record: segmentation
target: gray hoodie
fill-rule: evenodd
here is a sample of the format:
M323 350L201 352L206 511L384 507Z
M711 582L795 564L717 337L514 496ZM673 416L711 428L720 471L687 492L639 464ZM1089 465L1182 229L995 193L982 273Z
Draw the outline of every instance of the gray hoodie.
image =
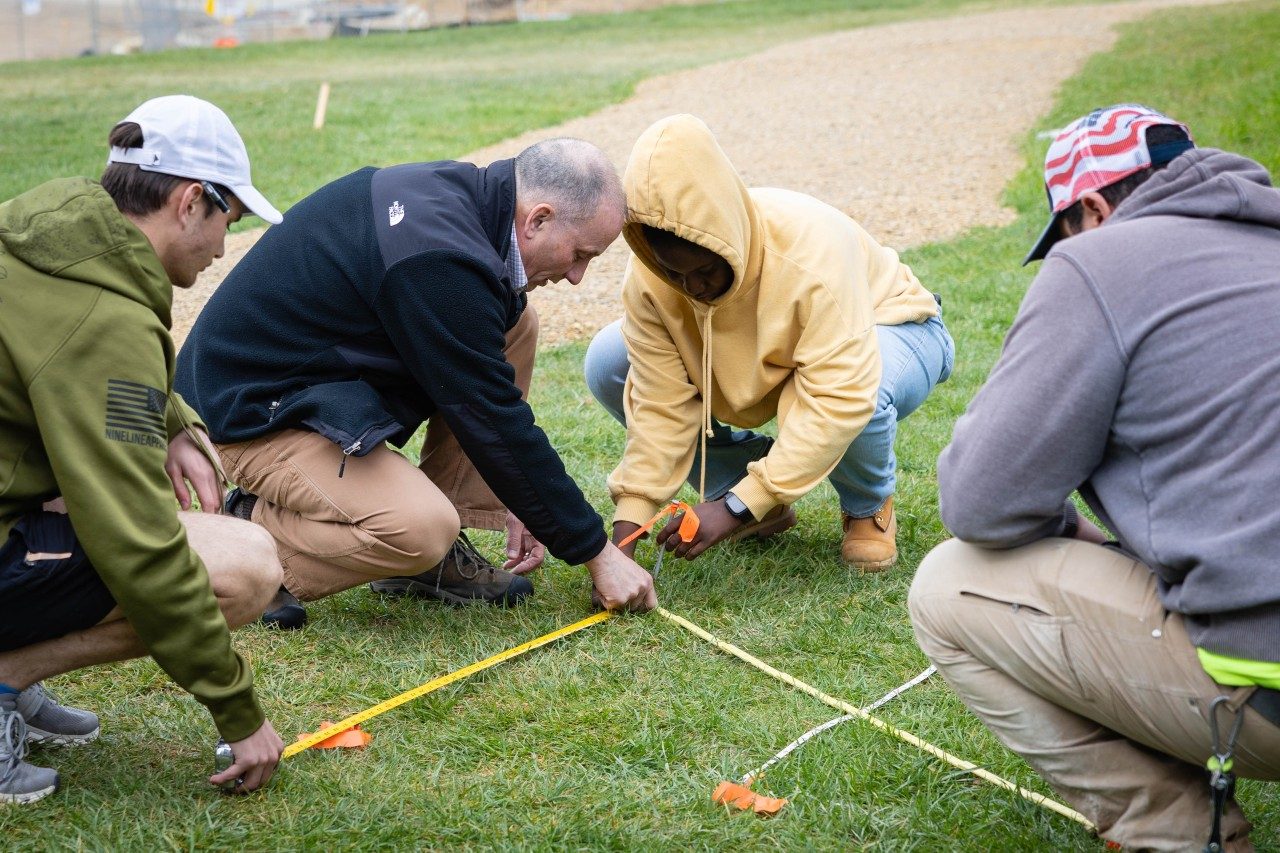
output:
M1125 199L1103 226L1057 243L1030 287L991 375L956 425L952 442L939 459L940 510L946 526L961 539L992 548L1009 548L1063 533L1065 500L1076 489L1126 549L1153 569L1164 606L1185 616L1193 643L1209 651L1253 660L1280 661L1280 197L1262 166L1238 155L1201 148L1182 155Z

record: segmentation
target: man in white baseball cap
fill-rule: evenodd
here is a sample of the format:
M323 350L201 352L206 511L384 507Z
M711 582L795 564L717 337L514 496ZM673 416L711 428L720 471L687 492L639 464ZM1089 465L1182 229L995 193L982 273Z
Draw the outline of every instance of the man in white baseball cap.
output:
M221 514L222 484L202 423L172 387L175 356L169 328L173 286L186 287L223 251L226 230L248 210L275 224L282 217L252 185L244 143L221 109L194 97L168 96L146 102L111 130L109 163L100 183L83 178L53 180L0 205L0 425L0 480L0 803L31 803L58 789L58 773L24 761L29 743L72 744L92 741L100 731L97 715L58 704L40 681L80 668L149 654L184 689L205 705L236 756L232 766L209 780L246 793L268 782L284 747L255 698L250 666L233 650L228 629L255 620L282 580L273 540L262 528ZM174 496L185 511L198 499L202 512L175 511Z
M224 112L212 103L187 95L174 95L154 98L140 105L119 124L137 124L141 133L141 145L123 146L112 142L108 163L134 164L144 171L208 182L229 189L248 211L271 224L279 224L283 217L252 184L248 154L241 137Z

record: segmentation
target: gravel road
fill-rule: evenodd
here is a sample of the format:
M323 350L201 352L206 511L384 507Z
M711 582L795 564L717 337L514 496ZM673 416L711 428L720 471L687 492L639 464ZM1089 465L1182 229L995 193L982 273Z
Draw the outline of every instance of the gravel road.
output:
M999 203L1002 189L1020 168L1019 142L1050 105L1057 86L1078 71L1091 53L1108 49L1115 39L1115 25L1178 6L1205 5L1219 0L1142 0L1120 4L1028 8L894 24L839 32L790 43L748 57L650 79L627 101L554 128L541 129L461 157L481 164L514 155L531 142L557 135L578 136L600 145L621 169L638 134L654 120L678 112L694 113L709 124L749 185L783 187L807 192L847 212L883 243L899 249L952 237L974 226L1007 224L1014 214ZM553 344L587 337L620 314L619 287L628 252L620 239L591 269L577 288L561 282L530 295L540 314L543 343ZM207 270L191 290L176 294L173 337L180 344L211 291L262 232L252 231L229 236L226 256Z

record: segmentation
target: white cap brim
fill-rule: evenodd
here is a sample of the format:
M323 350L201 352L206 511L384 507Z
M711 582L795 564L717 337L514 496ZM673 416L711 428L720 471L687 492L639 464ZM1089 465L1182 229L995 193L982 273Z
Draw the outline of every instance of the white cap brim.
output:
M239 185L228 187L247 209L250 212L272 225L279 224L284 220L282 214L273 206L269 203L263 195L250 185Z

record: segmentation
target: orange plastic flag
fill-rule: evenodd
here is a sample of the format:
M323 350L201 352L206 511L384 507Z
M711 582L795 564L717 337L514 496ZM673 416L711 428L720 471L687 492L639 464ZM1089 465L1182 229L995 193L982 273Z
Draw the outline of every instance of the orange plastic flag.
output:
M337 733L315 744L313 748L322 749L347 748L365 748L372 740L372 736L362 730L358 724ZM331 721L322 721L321 727L316 731L321 731L332 726ZM299 742L314 733L302 733L296 738Z
M741 784L728 781L723 781L718 785L713 794L713 802L730 806L743 810L751 810L761 816L772 816L778 813L788 802L785 798L773 798L762 795Z
M693 540L696 535L700 525L700 520L689 504L683 501L673 500L664 507L637 530L620 542L620 546L628 545L649 531L660 521L665 517L683 513L680 524L677 531L682 541L689 542Z
M700 526L700 519L689 505L684 502L677 501L673 503L676 511L682 513L678 533L683 542L690 542L695 538Z

